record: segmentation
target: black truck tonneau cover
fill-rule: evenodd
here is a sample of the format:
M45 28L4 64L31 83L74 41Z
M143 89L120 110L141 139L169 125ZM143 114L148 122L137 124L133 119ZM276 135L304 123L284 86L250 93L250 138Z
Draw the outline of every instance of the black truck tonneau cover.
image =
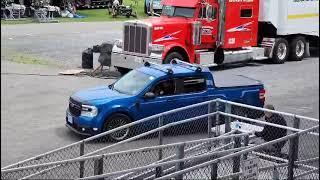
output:
M241 75L226 74L215 73L213 76L214 82L216 87L234 87L247 86L262 85L262 83L258 80L256 80L252 78Z

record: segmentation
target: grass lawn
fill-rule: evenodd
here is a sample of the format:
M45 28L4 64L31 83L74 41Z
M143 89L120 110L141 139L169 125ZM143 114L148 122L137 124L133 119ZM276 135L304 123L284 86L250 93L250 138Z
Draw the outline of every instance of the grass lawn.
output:
M134 19L134 17L127 18L124 16L119 16L116 18L112 18L112 16L108 14L108 12L105 7L104 9L91 9L77 10L77 14L87 17L85 18L61 18L63 17L55 18L61 22L88 22L107 21L122 21L130 19ZM133 11L137 11L137 18L145 18L148 16L144 14L144 0L139 0L138 3L137 7L133 7ZM32 18L23 18L25 19L9 21L1 20L1 25L8 24L22 24L35 23ZM124 4L127 5L133 5L135 1L131 0L124 0Z

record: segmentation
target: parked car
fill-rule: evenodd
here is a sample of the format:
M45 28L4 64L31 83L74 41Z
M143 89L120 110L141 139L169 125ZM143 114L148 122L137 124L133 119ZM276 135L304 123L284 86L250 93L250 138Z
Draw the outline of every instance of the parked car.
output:
M191 64L176 60L177 64L167 64L161 65L146 63L145 66L135 69L131 71L110 85L103 85L99 87L78 91L70 97L69 104L66 113L66 126L77 133L84 135L94 135L126 124L147 117L163 112L182 107L218 98L260 107L263 107L265 98L264 97L265 93L264 86L261 82L253 79L235 75L225 76L213 75L207 67L198 67ZM110 134L110 140L119 141L128 137L130 133L130 128L120 133Z

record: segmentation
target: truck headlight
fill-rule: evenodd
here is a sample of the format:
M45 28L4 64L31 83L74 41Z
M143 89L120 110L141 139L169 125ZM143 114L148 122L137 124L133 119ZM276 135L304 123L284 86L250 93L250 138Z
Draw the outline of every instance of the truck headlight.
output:
M122 40L116 40L114 44L119 48L122 48L123 47L123 43Z
M162 53L164 50L164 45L154 44L150 44L149 47L150 51L153 52L157 52Z
M97 116L98 112L98 111L97 107L88 105L82 105L81 116L93 117Z

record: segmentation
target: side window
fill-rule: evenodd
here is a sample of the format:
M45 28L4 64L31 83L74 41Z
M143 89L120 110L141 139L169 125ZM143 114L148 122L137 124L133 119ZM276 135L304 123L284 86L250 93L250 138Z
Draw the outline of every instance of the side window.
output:
M210 17L208 18L214 19L212 20L216 19L217 15L217 9L216 7L212 7L209 14ZM207 11L206 13L206 7L201 7L199 13L198 18L207 18L207 13L206 15Z
M243 8L245 9L241 9L240 16L242 18L248 18L252 17L252 9L250 8Z
M216 19L217 15L217 8L216 7L212 7L212 12L211 17L213 20Z
M172 79L170 80L161 81L154 86L151 91L152 92L158 97L165 96L167 96L174 95L175 89L175 85L173 80Z
M201 7L200 9L198 18L206 18L206 8L205 7Z
M206 82L205 78L201 77L189 77L187 78L183 78L183 93L191 93L200 92L206 90Z

